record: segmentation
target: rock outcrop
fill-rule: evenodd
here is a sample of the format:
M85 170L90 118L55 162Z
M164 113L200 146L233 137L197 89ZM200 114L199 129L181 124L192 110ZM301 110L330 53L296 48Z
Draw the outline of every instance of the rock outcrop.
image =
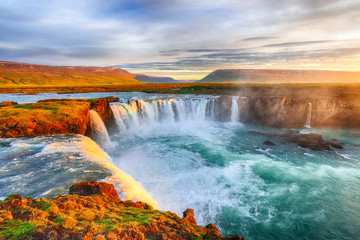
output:
M280 140L282 142L294 143L301 147L305 148L309 148L315 151L332 150L335 148L338 149L343 149L343 146L335 139L327 140L323 139L322 135L310 133L309 134L289 133L280 134L266 133L258 132L254 131L250 131L249 133L255 135L260 135ZM263 143L268 146L275 146L276 144L271 141L267 140Z
M185 239L222 239L245 240L238 235L223 237L215 225L210 223L205 227L198 226L193 218L193 209L187 209L185 218L180 218L175 213L153 210L149 205L140 202L122 201L114 196L114 186L106 183L88 182L74 185L70 189L71 194L50 199L39 198L41 199L23 198L17 194L12 194L3 201L0 201L0 239L50 239L54 240L61 239L126 239L130 240L141 239L172 239L176 240Z
M90 136L91 131L89 121L89 110L92 109L96 111L104 122L108 129L112 129L116 125L112 111L109 102L119 101L119 98L109 97L108 98L92 99L48 99L39 101L36 103L22 104L18 104L14 102L4 102L0 104L0 137L26 137L43 135L66 134L80 134Z
M349 127L360 128L360 100L356 98L346 97L343 96L331 98L311 97L310 98L302 97L295 98L289 97L263 97L254 96L250 97L239 97L238 103L239 109L239 122L283 128L290 128L303 127L309 123L313 127Z
M225 122L230 120L231 113L232 99L232 98L228 96L223 95L216 99L215 106L216 111L215 114L215 119L218 121Z
M0 137L16 137L61 134L85 134L89 119L89 115L90 103L78 101L49 101L45 102L41 102L29 104L19 104L0 107Z

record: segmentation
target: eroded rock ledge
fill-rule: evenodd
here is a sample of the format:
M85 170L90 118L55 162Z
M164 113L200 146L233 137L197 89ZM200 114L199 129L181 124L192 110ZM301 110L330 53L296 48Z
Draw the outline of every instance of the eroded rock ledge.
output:
M50 239L54 240L61 239L94 239L98 240L109 239L175 239L222 239L245 240L237 235L224 237L219 232L216 226L210 223L205 227L198 226L194 217L194 212L191 208L186 210L182 219L174 213L155 210L148 204L141 202L121 201L118 196L113 185L100 182L86 182L74 185L70 189L70 194L50 199L42 199L23 198L17 194L10 195L4 201L0 201L0 239Z
M80 134L85 135L89 130L89 110L92 109L96 111L109 129L114 123L114 119L109 103L114 101L118 101L118 98L108 97L109 98L91 99L50 99L38 101L37 103L19 104L12 102L4 102L0 104L0 137L27 137L44 135L65 134Z

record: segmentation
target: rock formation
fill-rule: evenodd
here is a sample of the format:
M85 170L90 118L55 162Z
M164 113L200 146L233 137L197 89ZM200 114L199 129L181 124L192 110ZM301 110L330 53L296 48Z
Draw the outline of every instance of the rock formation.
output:
M257 132L255 131L251 131L248 133L255 135L260 135L280 140L282 142L294 143L301 147L305 148L309 148L313 150L319 151L328 150L333 150L334 148L339 149L343 149L343 146L339 143L338 143L336 139L326 140L320 135L311 133L307 134L291 133L277 134ZM264 145L270 146L274 146L276 145L273 141L265 140Z
M89 110L92 109L96 111L104 122L108 129L115 127L114 117L108 102L119 101L119 98L109 97L108 98L94 99L50 99L38 101L37 103L22 104L18 104L14 102L4 102L0 104L0 137L17 137L62 134L75 134L90 135L91 131L89 121Z
M205 227L198 226L193 216L193 209L187 209L185 218L181 218L173 213L154 210L147 204L141 202L121 201L117 195L113 185L96 182L87 182L71 186L70 190L71 194L50 199L39 198L41 199L23 198L17 194L10 195L4 201L0 201L0 239L50 239L54 240L61 239L126 239L130 240L141 239L172 239L176 240L185 239L222 239L245 240L238 235L223 237L215 225L210 223Z

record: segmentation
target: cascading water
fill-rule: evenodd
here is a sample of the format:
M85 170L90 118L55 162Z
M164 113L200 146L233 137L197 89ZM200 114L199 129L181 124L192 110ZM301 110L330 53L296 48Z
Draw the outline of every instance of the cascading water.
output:
M132 129L138 129L145 125L146 127L158 123L172 123L181 121L196 121L215 120L215 115L216 109L215 98L181 99L173 98L171 99L161 99L149 101L136 100L136 101L125 103L116 103L111 105L112 110L116 119L116 123L121 130Z
M114 184L120 196L124 200L141 201L151 204L154 208L158 208L157 203L139 182L135 181L131 176L116 167L113 163L111 157L89 138L81 135L61 135L59 136L45 136L26 139L0 139L0 177L0 198L3 198L15 191L23 196L40 197L54 197L60 194L67 194L70 185L83 181L89 181L102 180ZM19 179L26 179L28 183L31 183L31 188L21 180L19 183ZM11 156L16 156L15 160Z
M308 102L308 109L306 122L305 127L307 128L311 128L311 121L312 107L312 103L310 102Z
M238 101L239 97L237 96L233 96L232 98L231 115L231 122L238 122L239 118L239 112Z
M107 145L111 142L108 132L104 123L96 111L92 110L90 110L90 121L91 133L92 137L96 142L102 146L106 146Z

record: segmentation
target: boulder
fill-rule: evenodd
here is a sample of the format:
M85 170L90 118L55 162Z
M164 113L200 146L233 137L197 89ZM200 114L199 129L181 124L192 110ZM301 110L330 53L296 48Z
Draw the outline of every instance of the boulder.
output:
M73 195L87 196L96 195L100 195L105 197L106 199L116 201L121 201L115 189L114 185L106 183L100 182L94 181L96 182L84 182L70 186L70 194Z
M341 149L344 147L335 141L329 140L324 140L322 136L318 134L315 134L311 133L309 134L288 135L283 136L286 141L298 144L298 146L305 148L311 148L312 150L316 150L320 151L325 150L331 150L334 148Z
M273 142L267 140L262 143L265 145L270 146L274 146L277 145Z
M197 225L196 218L195 220L194 213L194 209L186 209L183 213L183 218L189 222L195 225Z

